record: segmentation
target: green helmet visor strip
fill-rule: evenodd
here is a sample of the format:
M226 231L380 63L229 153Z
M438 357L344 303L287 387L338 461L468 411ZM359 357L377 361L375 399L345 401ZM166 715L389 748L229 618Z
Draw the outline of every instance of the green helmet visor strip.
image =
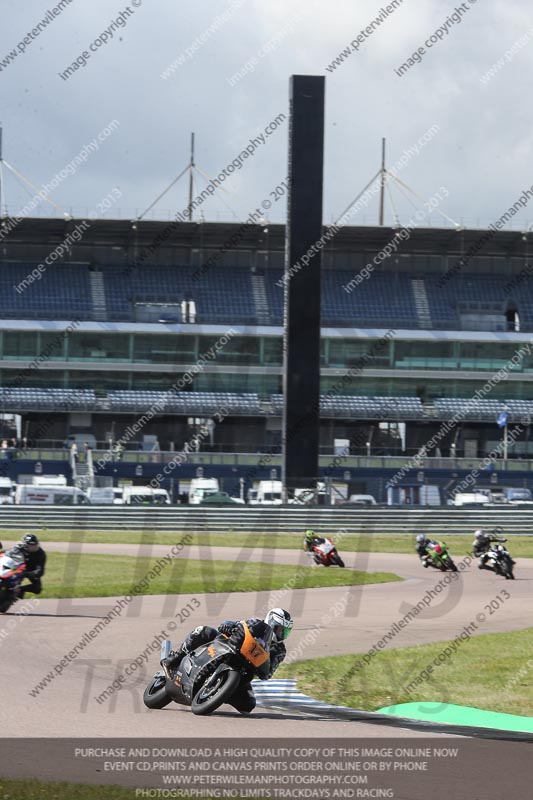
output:
M286 627L280 624L278 624L273 627L274 634L278 641L287 639L291 631L291 627Z
M274 635L278 641L281 641L287 639L293 627L293 623L289 615L285 612L286 616L282 618L280 613L276 611L276 614L268 615L265 620L272 629Z

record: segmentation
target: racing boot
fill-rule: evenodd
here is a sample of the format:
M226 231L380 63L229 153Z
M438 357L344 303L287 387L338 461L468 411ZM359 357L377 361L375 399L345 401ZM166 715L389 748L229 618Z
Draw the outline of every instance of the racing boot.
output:
M160 661L160 664L168 678L171 678L171 671L176 670L184 657L188 654L189 650L188 650L185 642L183 642L177 650L170 652L168 656Z
M169 671L174 670L178 667L184 657L200 646L206 644L214 639L217 635L217 630L209 626L199 626L192 630L188 635L184 641L176 651L171 651L168 657L161 660L160 664L169 678Z

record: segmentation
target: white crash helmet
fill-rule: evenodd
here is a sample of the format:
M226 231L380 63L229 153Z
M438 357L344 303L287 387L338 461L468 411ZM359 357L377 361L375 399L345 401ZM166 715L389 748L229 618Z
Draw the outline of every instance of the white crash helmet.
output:
M474 535L476 539L477 539L481 538L485 536L485 532L483 529L479 529L477 530L476 530Z
M281 608L275 608L270 610L269 610L264 620L273 630L274 639L279 643L288 638L293 627L293 621L289 612Z

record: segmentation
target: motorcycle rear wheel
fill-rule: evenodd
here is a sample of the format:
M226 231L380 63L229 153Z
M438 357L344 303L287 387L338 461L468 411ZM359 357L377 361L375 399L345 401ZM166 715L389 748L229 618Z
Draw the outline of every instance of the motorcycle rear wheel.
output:
M166 680L164 676L156 676L145 690L143 694L143 701L146 706L151 709L161 709L165 707L173 700L167 693L165 687Z
M507 580L508 579L514 580L515 578L513 572L513 566L509 559L506 559L504 567L504 574Z
M196 694L191 704L191 709L194 714L199 715L207 715L212 713L221 705L227 701L235 691L240 683L241 677L239 673L232 670L225 670L217 674L217 680L213 683L209 682L209 686L204 685Z
M6 613L13 604L14 601L12 597L10 592L4 590L0 592L0 613Z

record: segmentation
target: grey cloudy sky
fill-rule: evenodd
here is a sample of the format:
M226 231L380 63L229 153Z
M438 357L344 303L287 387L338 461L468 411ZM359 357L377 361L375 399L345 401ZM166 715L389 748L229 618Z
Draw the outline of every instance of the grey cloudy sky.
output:
M59 205L86 214L116 186L123 194L107 215L130 217L146 207L187 163L190 131L197 132L196 163L211 176L218 174L278 113L287 111L289 75L297 73L326 75L325 222L337 217L379 168L381 137L387 136L390 166L434 124L440 130L403 169L400 178L426 199L445 187L450 195L439 206L448 216L471 227L498 219L533 182L532 142L533 108L527 91L533 64L533 14L521 0L469 0L463 3L405 0L332 72L325 69L380 13L387 1L354 0L236 0L201 0L195 4L164 0L130 0L125 27L116 26L111 39L90 52L90 46L128 6L120 0L73 0L36 38L18 46L57 2L1 0L0 57L0 117L4 130L4 158L39 186L49 181L114 119L121 123L84 165L60 184L49 196ZM287 127L286 122L224 183L228 193L222 195L235 217L217 196L202 206L205 219L244 219L286 176ZM461 23L448 23L446 32L400 77L394 72L462 5ZM152 216L165 219L186 205L186 183L182 180L158 206ZM10 175L6 181L7 208L14 213L30 198ZM86 64L64 81L60 76L84 50L91 53ZM393 194L401 221L408 221L414 210L396 190ZM284 220L285 199L272 205L269 218L276 222ZM533 199L523 213L512 220L516 228L533 219ZM377 220L376 201L357 220L369 223ZM255 57L249 72L232 86L229 79ZM183 54L202 33L205 40L189 58ZM227 21L209 34L217 16L229 9ZM503 62L491 77L486 72L502 58ZM391 204L386 218L392 222Z

